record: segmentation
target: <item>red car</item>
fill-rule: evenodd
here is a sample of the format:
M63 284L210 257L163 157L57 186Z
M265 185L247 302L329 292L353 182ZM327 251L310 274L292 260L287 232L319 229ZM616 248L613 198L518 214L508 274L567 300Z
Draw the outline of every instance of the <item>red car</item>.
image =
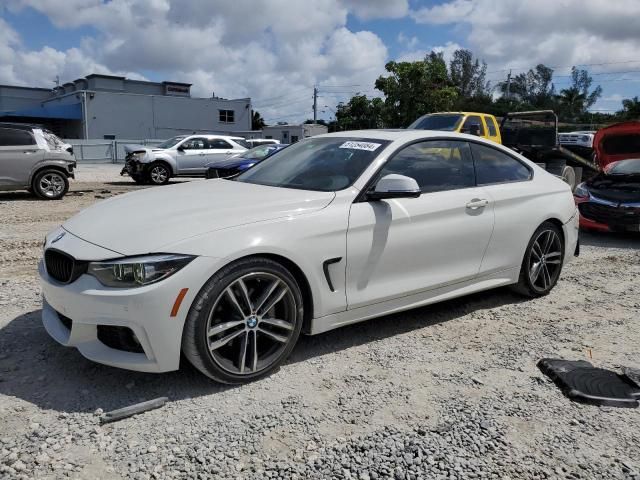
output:
M632 121L609 126L598 131L594 138L595 157L602 171L589 180L578 185L574 193L574 197L580 213L580 228L604 231L631 231L640 232L640 122Z

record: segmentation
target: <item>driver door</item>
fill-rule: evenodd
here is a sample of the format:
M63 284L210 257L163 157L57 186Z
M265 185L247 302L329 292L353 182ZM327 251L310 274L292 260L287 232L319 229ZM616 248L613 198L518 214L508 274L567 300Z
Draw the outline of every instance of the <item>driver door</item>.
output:
M204 171L204 165L207 161L208 147L207 139L202 137L193 137L184 141L178 148L176 160L178 169L178 173L182 175L200 173Z
M475 186L475 173L469 146L465 141L424 141L407 146L388 161L376 178L395 173L412 177L417 181L423 194L417 198L403 198L378 201L358 201L351 206L347 236L347 300L349 309L386 301L474 278L478 274L483 256L488 246L494 223L493 205L482 187Z

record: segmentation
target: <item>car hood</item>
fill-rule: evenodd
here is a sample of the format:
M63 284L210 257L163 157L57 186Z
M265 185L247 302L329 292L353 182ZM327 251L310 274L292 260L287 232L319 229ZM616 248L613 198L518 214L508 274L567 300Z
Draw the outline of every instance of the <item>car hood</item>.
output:
M608 173L616 162L612 162L605 168L604 172L601 172L587 182L589 190L593 196L607 201L625 204L640 204L640 175L633 174L625 175L612 175Z
M63 224L63 228L76 236L94 244L125 255L165 252L173 244L182 240L219 230L261 221L306 214L326 207L335 197L334 192L319 192L272 187L219 179L197 181L147 189L108 199L82 211Z
M223 160L217 161L213 161L206 164L206 167L223 168L227 168L234 167L240 165L252 163L257 163L262 160L256 159L249 159L239 156L238 157L234 157L230 159Z
M164 151L165 149L151 147L139 144L129 144L123 146L124 149L127 154L137 152L148 152L146 153L153 152Z
M640 157L640 122L636 121L630 121L612 125L597 131L594 137L593 145L600 168L604 170L611 162Z

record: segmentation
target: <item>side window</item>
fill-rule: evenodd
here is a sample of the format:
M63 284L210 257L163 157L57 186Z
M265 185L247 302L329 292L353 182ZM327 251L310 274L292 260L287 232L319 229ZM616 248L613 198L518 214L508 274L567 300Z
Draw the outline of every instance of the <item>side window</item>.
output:
M219 139L209 139L208 142L208 148L211 149L231 149L234 147L227 142L223 140Z
M494 137L497 135L496 127L495 126L494 119L491 117L485 116L484 118L488 129L489 135L489 136Z
M206 139L202 138L191 138L183 143L181 146L186 150L201 150L206 148L207 142L206 144Z
M23 130L10 129L2 128L0 131L0 146L14 146L35 145L36 143L34 138L32 134L27 131Z
M424 193L452 190L471 187L475 186L474 170L472 157L467 143L458 141L427 141L410 145L395 155L382 169L380 176L391 174L401 174L415 179Z
M524 164L512 157L494 148L483 145L472 143L471 148L475 165L477 181L478 185L485 185L529 180L531 177L531 171Z
M476 126L479 130L478 136L485 136L485 130L481 117L476 115L473 115L468 117L465 121L461 130L462 133L466 133L471 134Z

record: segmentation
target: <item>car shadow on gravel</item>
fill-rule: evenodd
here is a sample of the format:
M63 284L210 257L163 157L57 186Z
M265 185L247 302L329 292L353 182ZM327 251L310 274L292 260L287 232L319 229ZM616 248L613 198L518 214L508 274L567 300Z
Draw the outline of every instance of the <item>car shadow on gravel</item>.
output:
M0 330L0 394L15 397L45 409L68 412L91 412L99 408L106 411L163 396L173 400L187 399L214 394L236 387L221 385L210 381L183 359L180 371L161 374L150 374L128 371L97 364L86 359L75 349L62 347L49 337L40 323L40 309L17 317ZM388 338L448 321L474 311L495 308L502 305L519 303L525 300L506 289L498 289L363 322L314 336L302 336L287 364L302 362L312 358L334 353L356 346Z
M44 202L47 201L39 198L35 195L27 191L14 191L10 192L0 192L0 203L7 201L25 201Z
M631 249L640 250L640 233L632 232L598 232L580 231L580 238L581 246L587 246L622 249Z

